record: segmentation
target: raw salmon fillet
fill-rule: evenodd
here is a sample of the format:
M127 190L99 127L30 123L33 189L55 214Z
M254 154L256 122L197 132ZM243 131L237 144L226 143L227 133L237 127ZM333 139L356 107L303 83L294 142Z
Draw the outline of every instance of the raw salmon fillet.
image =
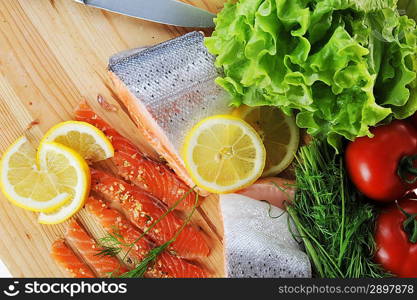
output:
M73 250L66 245L64 239L56 240L52 245L51 250L51 255L55 262L61 266L71 277L76 278L95 278L95 276L89 267L77 257Z
M287 179L276 177L269 177L267 178L262 178L258 180L253 184L246 188L236 192L237 193L248 197L257 200L266 201L270 204L285 210L288 203L291 203L294 197L295 189L295 181Z
M121 236L120 241L123 245L130 245L123 248L127 251L131 248L128 255L138 262L142 261L145 256L151 249L151 244L145 237L141 237L143 233L138 230L118 211L109 207L104 201L90 197L85 205L88 210L105 229L108 233L116 233ZM175 278L202 278L207 277L207 273L201 268L167 252L163 252L158 257L153 266L146 272L145 277L151 277L160 278L164 277ZM136 246L131 247L132 243Z
M101 249L94 240L94 239L90 237L88 233L80 226L76 220L73 220L69 223L65 237L72 247L77 250L90 267L96 272L99 277L109 277L110 274L117 276L122 274L128 271L127 268L122 265L117 258L109 256L105 256L97 255Z
M165 158L178 176L192 188L194 184L187 171L180 155L186 134L200 121L211 116L221 114L229 114L233 109L229 95L215 83L215 78L221 76L221 71L215 67L215 57L208 52L204 44L204 35L199 32L192 32L182 36L145 49L134 49L117 54L110 58L108 69L116 92L140 130L158 153ZM198 190L203 195L208 195L204 190Z
M91 169L91 190L98 193L104 197L109 201L114 201L118 202L132 223L140 229L144 231L163 215L168 211L165 205L150 195L140 189L110 175L102 171ZM174 241L168 249L174 252L181 257L193 259L197 257L208 256L210 250L206 242L202 232L193 226L187 225L178 236L175 242ZM181 227L184 221L176 216L174 212L170 212L165 216L146 234L159 246L169 241Z
M165 274L170 275L175 278L205 278L209 277L208 273L201 268L178 257L164 252L160 256L156 263L161 270Z
M125 244L129 244L135 241L135 245L132 249L138 261L141 261L151 249L149 242L146 238L141 239L137 241L136 240L141 234L137 235L138 232L122 214L118 211L109 207L104 201L97 199L93 197L89 197L87 201L85 206L87 209L103 227L107 232L115 236L121 235L124 239L118 239ZM130 237L135 236L135 239Z
M112 159L116 165L119 175L145 190L171 207L177 202L181 200L175 209L183 210L192 208L195 202L196 195L194 191L187 193L190 189L182 180L177 177L175 173L164 164L144 157L138 148L126 138L122 136L107 123L96 114L86 102L81 102L75 113L75 118L79 121L87 122L93 125L105 133L105 134L111 141L115 150L115 154Z

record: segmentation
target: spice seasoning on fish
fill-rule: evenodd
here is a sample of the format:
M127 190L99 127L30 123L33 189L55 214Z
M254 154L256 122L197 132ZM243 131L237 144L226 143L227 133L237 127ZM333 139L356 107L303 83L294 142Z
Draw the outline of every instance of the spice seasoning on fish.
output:
M72 220L67 227L67 231L65 235L66 239L72 247L76 249L82 257L95 272L101 277L107 277L111 273L117 274L121 274L127 271L126 267L119 262L117 258L109 256L97 256L96 254L102 250L90 236L85 230L84 228L80 226L76 220Z
M92 180L91 189L102 196L109 201L115 201L120 203L121 207L130 221L140 229L147 232L147 234L157 245L161 245L170 240L185 222L173 213L175 205L169 209L155 198L142 191L136 187L132 186L121 180L99 170L91 169ZM210 250L202 232L198 229L192 226L188 225L182 231L176 240L169 245L169 250L177 252L181 257L192 258L206 256L209 254ZM177 204L183 199L187 198L191 192L187 192L177 200ZM114 186L114 191L110 191L110 186ZM157 223L152 221L160 219Z
M90 196L86 204L86 208L107 231L108 235L100 239L101 247L106 250L96 254L114 256L119 254L123 248L126 252L122 259L127 262L125 263L138 265L147 255L154 245L120 213L116 210L110 207L103 201ZM207 273L199 267L178 257L176 257L168 253L161 253L153 264L150 263L144 275L146 277L165 278L169 277L174 278L207 277Z
M75 113L76 120L87 122L101 130L111 140L116 153L112 159L116 166L118 174L126 180L128 180L149 193L163 202L169 207L173 206L175 202L182 197L178 194L178 190L188 190L189 188L183 181L179 179L175 173L164 164L144 157L136 146L127 139L121 135L95 113L85 101L80 103ZM194 190L175 207L179 210L187 210L192 208L195 197Z
M151 250L147 255L144 260L140 263L132 270L120 275L121 278L130 278L143 277L149 265L155 261L159 256L164 254L164 252L171 244L175 242L178 237L190 221L195 211L198 204L198 194L196 194L196 198L194 207L192 209L191 213L188 215L186 220L171 239L162 245Z
M96 277L89 267L77 257L74 251L69 247L68 247L63 239L59 239L52 244L51 255L56 262L65 269L66 272L74 278L92 278Z

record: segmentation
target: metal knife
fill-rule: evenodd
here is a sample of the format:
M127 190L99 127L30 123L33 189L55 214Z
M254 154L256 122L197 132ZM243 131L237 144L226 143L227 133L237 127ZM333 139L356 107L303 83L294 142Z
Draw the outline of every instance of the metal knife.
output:
M79 3L117 13L150 21L170 25L185 27L194 27L205 28L214 27L213 19L216 15L204 10L185 3L174 0L73 0Z

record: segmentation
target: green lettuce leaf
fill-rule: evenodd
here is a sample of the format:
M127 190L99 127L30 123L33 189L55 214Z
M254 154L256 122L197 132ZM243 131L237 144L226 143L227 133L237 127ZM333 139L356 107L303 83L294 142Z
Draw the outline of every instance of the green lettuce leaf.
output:
M206 45L210 52L217 56L216 66L223 69L225 75L215 81L232 95L234 105L246 104L250 106L269 105L278 106L288 113L294 111L297 115L297 126L307 129L308 133L326 140L338 149L342 137L352 140L359 136L371 135L369 128L391 118L405 118L417 111L416 83L417 31L415 21L405 16L401 16L397 10L397 0L241 0L227 2L215 21L217 26L211 38L206 38Z
M407 15L415 20L417 20L417 1L413 0L398 0L398 7L400 12L407 14Z

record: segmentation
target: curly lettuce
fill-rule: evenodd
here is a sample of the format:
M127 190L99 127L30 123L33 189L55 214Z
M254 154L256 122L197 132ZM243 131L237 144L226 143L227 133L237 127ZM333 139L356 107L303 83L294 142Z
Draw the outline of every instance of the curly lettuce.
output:
M215 21L216 28L212 36L206 39L206 45L209 51L216 56L216 66L223 69L225 75L215 81L232 95L234 105L246 104L250 106L269 105L278 106L286 112L295 112L298 127L307 128L308 134L325 139L336 148L340 148L341 136L351 141L360 136L372 136L368 128L393 118L403 119L413 114L417 109L416 75L417 65L417 31L415 21L398 13L396 0L242 0L227 2Z

